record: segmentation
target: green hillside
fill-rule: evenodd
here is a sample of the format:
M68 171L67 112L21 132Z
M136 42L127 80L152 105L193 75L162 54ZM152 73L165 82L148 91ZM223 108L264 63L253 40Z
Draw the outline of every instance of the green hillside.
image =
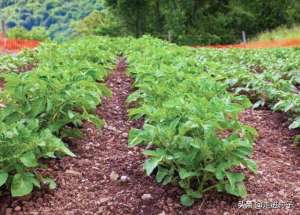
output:
M102 5L99 0L79 0L81 1L71 0L60 1L58 0L0 0L0 13L2 17L6 19L8 28L12 28L18 26L24 27L25 29L30 30L36 27L45 27L48 33L51 38L62 39L66 36L70 36L74 33L70 25L74 21L82 19L88 15L93 11L102 9Z
M192 45L209 44L217 44L240 43L242 30L246 32L248 38L255 38L260 32L270 31L281 26L292 26L300 23L300 4L299 0L281 0L267 1L255 0L251 1L237 0L205 0L201 1L197 0L190 0L186 1L178 0L85 0L67 0L63 1L55 0L0 0L0 17L4 17L9 28L20 26L28 30L36 30L29 33L18 29L8 36L12 38L43 39L48 36L43 33L44 27L50 39L55 39L60 41L75 35L122 36L132 36L139 37L143 35L151 35L163 39L167 39L178 44Z

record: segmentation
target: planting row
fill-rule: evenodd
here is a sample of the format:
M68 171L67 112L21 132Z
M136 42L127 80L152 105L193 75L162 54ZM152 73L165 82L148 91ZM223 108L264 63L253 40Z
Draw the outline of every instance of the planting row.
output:
M228 89L238 94L243 94L248 96L254 104L252 108L257 108L262 106L266 106L275 111L286 112L291 117L290 129L300 128L300 60L299 56L300 52L300 48L292 48L288 49L272 49L250 50L237 50L239 49L225 50L201 49L196 51L199 58L198 62L206 71L218 81L224 82L228 84ZM296 136L295 142L298 142L300 137Z
M104 123L93 114L102 97L109 94L109 90L101 83L112 68L117 55L126 55L129 65L128 71L135 81L134 86L137 90L128 98L128 102L134 102L138 106L128 111L132 118L143 118L145 122L143 129L132 129L129 136L129 147L135 147L141 144L149 146L144 152L147 158L144 165L147 175L154 175L159 183L178 185L183 189L184 193L181 197L182 204L190 206L206 192L212 189L241 197L247 194L244 182L245 176L243 172L246 168L256 173L256 163L250 159L253 149L253 144L256 133L254 129L239 122L238 114L247 108L267 105L275 110L288 112L293 120L290 129L300 127L299 66L298 49L251 50L229 50L196 49L181 47L149 37L139 39L125 38L90 37L62 44L45 44L24 58L26 62L35 62L38 66L30 72L20 74L9 72L16 71L9 66L1 76L6 80L5 89L0 95L0 100L6 107L0 110L0 186L10 188L13 196L25 195L42 182L53 188L55 184L51 179L36 174L35 168L39 166L39 158L51 158L65 154L74 156L61 139L80 136L80 127L83 120L90 121L99 126Z
M128 54L129 72L135 77L135 87L139 89L128 98L129 102L137 102L140 106L130 110L129 115L134 118L145 117L145 124L142 130L133 129L130 134L129 146L133 147L139 144L146 144L151 150L143 151L147 158L145 165L147 175L155 174L157 181L165 185L170 183L179 185L185 192L181 197L181 203L187 206L192 205L195 200L201 198L204 193L212 189L216 189L220 192L226 192L236 196L242 197L246 196L246 188L243 182L246 176L240 171L232 170L241 165L254 172L256 171L256 165L249 157L252 153L253 147L252 143L256 133L254 129L239 122L238 114L246 108L252 107L250 101L244 96L236 96L226 91L227 85L217 82L208 74L200 73L195 56L191 55L191 51L187 49L168 44L159 40L148 38L143 38L130 45Z
M1 56L0 57L0 73L9 72L22 72L28 70L33 67L37 64L37 60L35 58L35 51L31 50L27 50L17 55L13 54L9 54Z
M193 49L169 44L159 40L145 37L130 44L125 51L129 61L129 71L135 79L135 86L138 90L128 98L129 102L137 102L140 106L128 112L133 118L145 118L145 126L139 130L133 129L130 135L129 146L133 147L139 144L146 144L151 150L145 150L146 157L145 168L147 175L155 174L157 181L165 184L172 183L178 184L185 192L180 201L185 205L192 205L195 199L202 197L203 193L211 189L215 189L242 197L246 195L246 189L243 184L244 176L236 167L243 166L255 173L256 169L255 163L250 158L252 151L252 143L256 134L254 129L239 123L237 114L246 108L257 108L264 105L275 111L282 111L288 113L291 119L290 129L300 128L300 71L299 49L240 50L236 49L228 50L200 49ZM295 143L299 141L300 136L296 136ZM252 100L253 106L248 99Z
M33 59L39 65L30 72L22 73L7 72L0 75L5 81L5 88L0 94L0 102L6 105L0 111L0 187L10 189L12 196L21 196L29 194L34 187L39 187L46 184L52 188L56 187L54 181L37 173L34 168L40 167L39 159L44 158L53 158L63 155L74 156L62 140L62 138L79 137L80 132L79 128L83 120L89 121L100 127L103 123L94 113L96 108L101 102L101 98L110 94L109 90L99 82L103 81L113 63L115 55L113 51L107 50L110 40L104 39L100 40L91 38L89 40L77 41L72 41L64 45L48 44L42 46L30 57L26 56L25 61ZM16 59L23 59L20 55ZM7 57L9 63L11 58Z

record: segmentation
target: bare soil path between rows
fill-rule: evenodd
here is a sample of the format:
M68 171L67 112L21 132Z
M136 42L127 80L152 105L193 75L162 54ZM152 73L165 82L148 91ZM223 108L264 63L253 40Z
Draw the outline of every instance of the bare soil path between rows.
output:
M57 181L58 187L55 191L36 190L31 197L18 199L0 199L0 211L5 214L9 214L76 215L93 214L113 215L117 214L124 215L141 215L210 214L300 214L300 189L299 148L292 146L292 136L298 131L289 131L286 118L281 114L263 110L256 111L248 110L241 114L241 121L256 127L260 135L256 142L254 156L260 170L257 175L247 173L248 178L246 184L249 194L246 200L270 202L280 201L293 204L290 209L244 209L238 207L239 199L223 194L212 192L206 195L191 208L185 208L178 203L181 192L177 187L164 187L156 183L154 179L145 175L142 166L144 159L141 148L128 149L128 133L131 127L139 127L143 124L138 121L130 121L127 116L127 108L126 99L132 90L132 81L125 71L124 64L120 63L107 79L107 85L112 89L112 97L104 99L102 104L96 113L107 122L103 129L97 129L86 123L83 129L85 134L84 139L73 141L70 147L77 156L76 158L66 157L62 159L54 160L48 162L49 167L41 172L52 177Z

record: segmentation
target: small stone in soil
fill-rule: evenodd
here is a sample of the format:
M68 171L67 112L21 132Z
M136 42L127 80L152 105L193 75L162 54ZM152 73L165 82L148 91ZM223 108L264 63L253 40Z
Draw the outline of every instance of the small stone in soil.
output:
M150 194L143 194L141 198L144 200L148 200L152 199L152 195Z
M116 128L112 126L108 126L107 129L112 131L116 131L117 129Z
M135 154L131 151L128 151L128 155L133 155Z
M91 128L87 128L87 132L92 132L94 130Z
M278 193L282 196L285 196L285 194L284 190L280 190Z
M110 179L113 181L117 181L119 177L119 175L114 171L112 171L110 175Z
M129 181L129 177L127 176L121 176L120 180L122 181L120 182L128 182Z
M66 170L66 174L75 175L80 176L83 175L79 172L72 170Z
M18 212L19 211L21 211L21 207L19 206L15 207L14 210Z

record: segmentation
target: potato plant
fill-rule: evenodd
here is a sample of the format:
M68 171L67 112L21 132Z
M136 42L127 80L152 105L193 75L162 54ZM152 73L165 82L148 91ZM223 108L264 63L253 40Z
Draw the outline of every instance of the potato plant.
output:
M290 129L300 129L300 74L299 69L300 67L299 48L279 48L277 49L242 50L236 49L220 50L206 49L201 49L197 50L198 60L199 65L206 68L206 72L210 74L218 81L228 83L228 90L240 94L247 95L253 102L253 108L258 108L262 106L268 107L274 111L286 112L290 118ZM300 135L295 137L295 143L299 143Z
M36 53L36 51L34 50L26 50L19 54L14 54L2 55L2 57L0 53L0 73L9 72L20 72L20 70L25 70L24 66L25 67L28 66L28 65L32 67L37 64Z
M135 86L138 90L129 97L128 102L138 102L139 107L130 110L129 114L134 118L145 118L145 124L143 129L133 129L130 135L129 147L133 147L140 144L145 144L153 150L145 150L146 157L145 168L147 175L155 174L157 181L165 184L174 183L182 187L185 193L181 198L182 203L189 206L193 204L194 199L201 198L206 191L215 188L219 191L224 191L231 194L242 197L246 195L246 190L243 183L244 177L243 173L236 171L236 167L241 165L253 172L257 171L255 164L250 158L252 151L252 144L255 134L255 130L238 122L238 113L247 108L251 107L251 103L244 97L239 95L245 95L254 103L252 108L267 106L274 110L288 113L291 118L290 129L300 128L300 109L299 72L300 62L298 57L299 49L242 50L234 49L228 50L198 49L182 48L146 37L134 42L127 53L130 66L129 70L135 79ZM295 137L295 143L299 141L300 137L299 135Z
M212 189L226 192L239 197L245 197L247 192L244 183L245 175L241 172L233 169L242 165L255 173L257 165L250 159L253 149L253 139L256 134L255 130L249 126L243 125L238 121L238 113L252 105L245 96L235 96L226 92L227 85L217 82L208 75L197 71L197 63L185 49L166 44L160 41L155 41L144 38L135 44L137 50L142 50L137 53L131 52L128 58L130 67L129 71L135 76L135 86L139 89L128 98L128 102L137 101L141 106L130 110L129 115L134 118L145 117L145 124L143 129L133 129L130 134L129 146L133 147L140 144L148 145L153 150L145 150L144 153L147 157L144 167L148 175L155 174L157 181L165 185L171 183L177 184L186 192L181 197L182 204L189 206L193 205L194 200L202 197L204 193ZM156 43L151 46L147 43Z
M38 67L29 72L19 74L12 71L0 75L6 80L5 89L0 92L0 102L6 105L0 111L0 188L6 186L11 192L11 196L23 196L29 194L34 188L46 184L51 188L55 187L55 182L36 173L35 169L41 166L39 160L43 158L53 158L63 155L75 156L60 138L75 137L81 136L79 128L83 121L89 121L100 127L104 122L95 115L96 108L101 102L101 97L111 95L108 89L102 82L113 62L115 54L112 48L110 52L102 46L109 46L108 40L91 39L62 45L52 44L46 44L39 48L35 57L38 61ZM96 50L98 54L91 54Z
M243 171L247 169L256 173L256 164L251 158L256 133L254 129L239 122L238 114L247 108L265 106L275 111L287 112L291 119L290 129L300 128L299 66L300 68L299 49L245 50L228 50L196 49L181 47L148 36L138 39L126 38L87 37L60 44L50 43L42 45L31 57L39 65L30 72L19 74L14 72L19 65L11 58L1 58L2 66L12 63L15 67L8 66L5 72L0 75L6 81L5 88L0 94L0 103L5 105L0 111L0 187L10 189L13 196L21 196L30 193L33 188L46 184L52 188L56 186L52 180L38 174L35 169L40 166L40 158L52 158L63 155L75 156L61 139L80 136L80 127L83 121L89 121L100 127L104 122L95 115L96 107L101 104L101 97L110 95L110 91L102 83L110 70L114 67L116 56L122 55L127 57L129 65L128 71L134 79L135 92L128 97L128 102L135 102L137 107L129 110L129 115L134 119L142 118L146 120L143 129L132 129L129 138L129 146L134 147L141 144L148 146L144 153L147 158L144 167L148 175L154 175L159 183L179 185L185 193L181 197L182 204L190 206L207 192L213 189L240 197L246 197L245 176ZM295 142L299 141L300 136L296 136ZM31 61L25 57L24 63Z
M35 119L29 120L24 120L7 125L6 123L0 123L1 132L0 133L0 187L5 185L10 186L12 196L21 196L26 195L32 191L34 187L41 187L40 183L47 184L51 188L55 188L55 182L49 178L45 178L39 175L35 174L34 169L39 166L39 158L55 158L57 154L63 154L71 156L75 156L65 145L60 139L53 135L49 129L40 130L39 121Z

